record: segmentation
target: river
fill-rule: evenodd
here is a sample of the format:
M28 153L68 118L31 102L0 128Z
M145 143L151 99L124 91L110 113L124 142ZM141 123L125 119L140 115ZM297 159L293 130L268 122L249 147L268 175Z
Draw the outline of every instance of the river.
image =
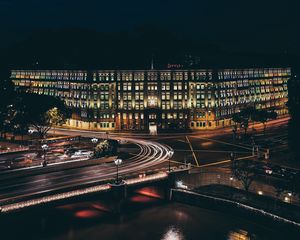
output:
M167 203L140 195L135 195L130 200L131 202L121 215L114 215L103 202L95 201L88 201L42 210L33 210L3 217L0 224L1 230L1 240L24 239L32 240L36 239L55 240L147 240L169 240L228 239L232 240L253 239L283 239L282 232L278 229L261 225L240 217L205 209L178 203ZM294 239L293 236L286 236L286 239Z

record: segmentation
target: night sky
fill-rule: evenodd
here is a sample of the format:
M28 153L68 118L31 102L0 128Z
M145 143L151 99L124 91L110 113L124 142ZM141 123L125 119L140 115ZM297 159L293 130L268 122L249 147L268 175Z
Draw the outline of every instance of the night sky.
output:
M36 30L48 28L57 29L68 27L80 27L93 29L103 32L111 32L123 30L129 31L142 24L155 24L171 31L180 37L196 40L208 41L230 50L237 50L300 54L299 44L300 40L297 4L290 1L248 0L200 0L196 1L190 0L151 0L146 1L138 0L112 0L108 1L90 0L0 0L0 16L1 30L0 46L5 47L12 43L25 39Z

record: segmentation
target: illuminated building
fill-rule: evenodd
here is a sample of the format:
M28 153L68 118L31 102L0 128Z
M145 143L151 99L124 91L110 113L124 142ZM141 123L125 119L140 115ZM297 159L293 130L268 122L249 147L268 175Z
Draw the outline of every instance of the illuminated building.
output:
M267 109L276 111L279 116L289 114L286 105L288 96L287 83L291 75L291 68L257 68L253 69L225 69L213 70L209 69L191 70L108 70L90 71L68 70L12 70L11 77L17 88L25 88L31 92L59 97L64 100L67 106L73 110L72 118L65 124L73 128L107 130L148 130L150 126L159 129L212 129L231 125L231 115L239 110L248 106L254 106L259 109Z

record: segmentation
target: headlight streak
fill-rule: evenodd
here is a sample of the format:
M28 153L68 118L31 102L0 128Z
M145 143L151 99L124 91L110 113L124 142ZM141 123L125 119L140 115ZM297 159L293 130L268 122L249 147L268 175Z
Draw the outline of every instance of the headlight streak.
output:
M115 167L111 164L104 164L96 167L95 170L90 171L90 175L85 175L80 172L70 173L73 179L68 181L68 175L61 175L59 172L47 175L43 179L38 179L28 182L21 182L11 185L0 185L0 190L5 190L9 193L10 188L21 188L14 193L2 194L0 202L1 201L3 205L7 206L11 204L16 204L23 199L32 197L39 194L49 194L53 191L57 190L61 190L68 187L71 187L89 184L99 184L99 180L111 179L115 177ZM125 161L120 167L120 175L127 176L134 175L145 172L145 170L160 164L168 160L168 152L172 148L152 141L123 138L127 141L136 144L140 149L139 153ZM134 182L138 183L140 181L147 181L147 176ZM33 186L29 188L29 183ZM76 178L77 174L79 178Z

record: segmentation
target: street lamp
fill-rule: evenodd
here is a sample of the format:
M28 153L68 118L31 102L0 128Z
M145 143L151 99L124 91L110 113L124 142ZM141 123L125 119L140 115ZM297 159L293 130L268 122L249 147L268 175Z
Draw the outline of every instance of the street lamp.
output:
M114 162L117 168L116 182L118 185L119 181L119 165L123 164L122 163L122 159L117 159L115 160L114 161Z
M292 192L288 192L289 199L289 203L292 203Z
M233 177L231 175L230 180L230 185L232 188Z
M234 125L232 127L233 139L234 143L236 139L237 126L235 125Z
M34 132L34 130L33 129L29 129L28 132L31 136Z
M171 169L171 157L173 156L174 152L175 151L171 150L169 151L168 152L168 170L170 173Z
M32 135L34 132L34 130L30 129L29 128L28 133L30 136L30 140L32 141L33 140Z
M93 144L97 144L98 143L98 139L96 138L92 138L91 141Z
M232 152L230 154L230 159L233 163L235 159L235 154L236 153Z
M94 137L94 138L91 139L92 144L94 145L93 148L94 153L94 157L96 157L97 153L96 155L96 147L99 140L98 139Z
M42 147L44 155L43 156L43 164L42 162L43 166L45 166L47 165L46 159L47 149L48 151L49 147L47 144L43 144Z

